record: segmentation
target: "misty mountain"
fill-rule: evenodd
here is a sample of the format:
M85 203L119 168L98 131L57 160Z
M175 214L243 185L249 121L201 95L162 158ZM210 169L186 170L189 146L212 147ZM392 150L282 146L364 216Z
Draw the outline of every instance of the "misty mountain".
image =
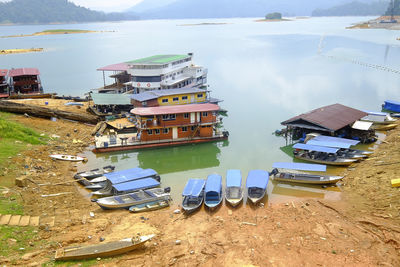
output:
M138 4L126 10L126 12L133 12L135 13L144 12L149 10L158 8L166 6L178 0L144 0Z
M369 3L363 3L356 1L344 4L333 7L326 9L317 9L313 11L312 16L362 16L379 15L383 15L388 8L389 1L384 1Z
M277 12L281 13L285 16L310 16L315 9L325 9L345 3L351 2L351 0L264 0L184 0L178 0L165 6L152 9L139 13L142 19L169 19L192 18L216 18L239 17L263 17L268 13ZM370 3L374 0L358 0L364 3ZM142 3L149 1L160 1L158 0L146 0ZM129 10L135 10L134 7Z

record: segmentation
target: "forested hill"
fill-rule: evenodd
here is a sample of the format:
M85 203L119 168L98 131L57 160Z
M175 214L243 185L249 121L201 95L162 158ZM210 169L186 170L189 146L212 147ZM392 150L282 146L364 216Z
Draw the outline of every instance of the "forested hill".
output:
M317 9L313 11L312 16L360 16L379 15L383 15L387 9L390 1L382 1L370 3L363 3L356 1L353 2L336 6L326 9Z
M118 13L112 13L108 14L101 12L95 11L75 5L67 0L14 0L10 2L0 2L0 23L33 24L62 23L85 22L104 21L119 20L134 19L133 15L129 15Z

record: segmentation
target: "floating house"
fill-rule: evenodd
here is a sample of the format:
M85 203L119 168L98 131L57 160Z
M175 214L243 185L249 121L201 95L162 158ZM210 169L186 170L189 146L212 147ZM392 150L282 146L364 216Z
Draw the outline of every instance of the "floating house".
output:
M188 87L186 88L170 89L156 90L152 91L148 91L137 94L131 94L131 104L135 107L153 107L160 106L183 105L187 104L210 103L217 103L221 101L209 97L209 91L205 89L201 89L193 87Z
M98 69L103 72L104 88L99 89L100 93L113 91L119 93L129 92L134 93L140 93L146 91L153 90L170 89L186 87L202 86L207 83L207 69L201 66L198 66L193 63L193 53L185 55L158 55L106 66ZM105 71L114 73L110 77L114 79L114 84L110 85L106 85L105 76Z
M20 68L16 69L10 69L8 75L10 80L9 84L10 88L10 95L30 94L31 95L39 94L43 94L43 88L41 84L40 77L39 78L40 73L38 69L34 68Z
M130 134L111 134L95 137L95 143L96 147L93 152L101 152L123 150L128 150L142 148L167 146L206 142L227 139L229 134L227 131L221 131L222 121L218 114L220 108L217 104L206 103L204 104L194 104L167 106L149 107L135 108L130 111L135 117L135 122L138 133Z
M9 90L7 81L8 79L8 70L6 69L0 69L0 98L7 98L9 95Z
M287 127L286 136L293 140L297 140L305 137L307 133L316 132L325 135L336 136L360 140L361 142L366 143L375 141L375 131L370 128L365 128L363 124L361 128L359 120L368 115L366 112L339 104L334 104L312 110L308 112L294 117L285 121L281 122L281 124Z

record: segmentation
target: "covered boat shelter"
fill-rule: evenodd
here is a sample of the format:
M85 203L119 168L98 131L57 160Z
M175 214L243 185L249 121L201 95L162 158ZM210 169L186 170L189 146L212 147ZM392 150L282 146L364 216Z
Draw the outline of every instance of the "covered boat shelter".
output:
M306 137L305 135L312 132L316 132L325 135L335 136L358 139L365 143L376 135L374 131L362 131L352 128L353 124L360 119L368 115L367 113L341 104L336 103L331 105L326 106L312 110L306 113L301 114L285 121L281 122L281 124L287 127L286 132L287 133L286 137L289 137L291 141Z
M93 106L91 105L94 109L95 113L102 113L98 115L111 115L115 113L120 113L121 111L125 111L129 112L133 107L130 101L130 95L128 94L101 93L96 93L90 92L90 96L93 101Z

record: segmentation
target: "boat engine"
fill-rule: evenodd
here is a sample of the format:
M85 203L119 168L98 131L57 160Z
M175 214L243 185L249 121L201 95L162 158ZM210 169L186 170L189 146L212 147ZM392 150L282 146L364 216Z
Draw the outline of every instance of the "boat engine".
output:
M270 175L275 175L279 173L278 169L276 168L274 168L270 173Z
M164 187L164 193L170 193L171 192L171 188L170 187L166 187L165 189Z

